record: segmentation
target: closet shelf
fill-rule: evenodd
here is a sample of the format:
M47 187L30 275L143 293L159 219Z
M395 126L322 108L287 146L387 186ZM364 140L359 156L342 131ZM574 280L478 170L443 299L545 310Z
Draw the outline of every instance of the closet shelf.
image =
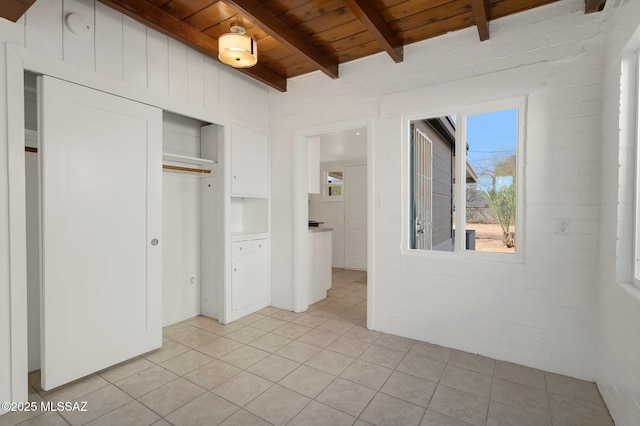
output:
M163 169L184 172L189 172L205 174L213 176L216 176L216 168L217 162L213 160L177 154L167 153L163 153L163 163L168 162L171 164L163 164ZM184 164L195 165L200 167L186 167Z
M176 154L166 153L162 154L164 161L168 161L175 162L192 164L201 165L212 165L217 163L216 161L202 158L188 156Z

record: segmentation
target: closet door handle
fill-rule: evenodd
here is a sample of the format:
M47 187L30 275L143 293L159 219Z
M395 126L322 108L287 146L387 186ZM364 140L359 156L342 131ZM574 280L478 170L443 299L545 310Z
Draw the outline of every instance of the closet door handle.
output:
M159 240L154 238L154 239L151 240L151 245L153 246L157 246L159 242Z

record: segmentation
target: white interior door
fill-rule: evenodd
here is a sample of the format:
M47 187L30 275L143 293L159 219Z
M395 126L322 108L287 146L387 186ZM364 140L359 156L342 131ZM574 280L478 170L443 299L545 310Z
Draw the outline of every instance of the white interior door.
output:
M345 167L345 195L345 268L363 270L367 270L367 188L366 165L360 165L358 166L349 166Z
M40 79L40 130L42 250L42 388L48 390L161 346L162 296L162 197L161 151L162 133L162 115L159 109L46 76Z

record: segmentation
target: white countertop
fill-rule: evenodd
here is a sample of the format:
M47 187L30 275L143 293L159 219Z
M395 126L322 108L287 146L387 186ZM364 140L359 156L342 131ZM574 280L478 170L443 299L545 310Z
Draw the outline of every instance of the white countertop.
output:
M321 227L309 227L308 229L310 233L324 232L328 232L333 230L333 228Z

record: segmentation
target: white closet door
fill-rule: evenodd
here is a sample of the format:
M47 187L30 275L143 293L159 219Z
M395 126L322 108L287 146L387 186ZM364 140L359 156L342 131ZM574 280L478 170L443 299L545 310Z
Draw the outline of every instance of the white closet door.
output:
M42 240L42 388L48 390L161 346L162 294L162 176L161 168L162 110L46 76L41 79L39 103L41 132L40 155L42 178L41 196Z
M345 167L345 174L344 178L345 192L345 268L363 270L367 270L367 185L366 166L349 166Z

